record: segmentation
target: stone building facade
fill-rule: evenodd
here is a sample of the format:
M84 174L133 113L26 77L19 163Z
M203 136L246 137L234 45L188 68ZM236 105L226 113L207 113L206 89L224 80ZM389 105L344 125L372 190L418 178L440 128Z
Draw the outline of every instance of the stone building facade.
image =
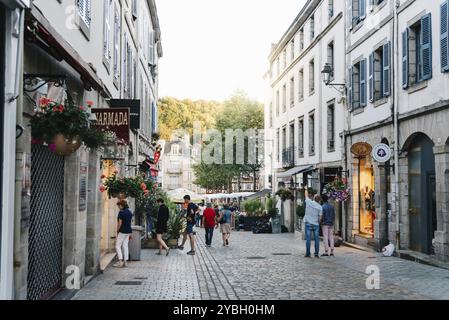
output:
M99 273L102 255L113 251L116 226L116 208L114 203L98 190L102 175L106 170L116 170L122 175L134 175L139 162L149 156L147 146L157 128L156 102L158 97L158 61L162 53L155 1L121 1L109 0L101 1L79 0L55 2L35 0L24 17L23 61L20 65L20 93L17 99L17 121L24 129L15 146L15 195L11 205L14 218L14 233L13 259L3 260L14 269L8 297L16 299L44 299L52 297L59 289L68 285L72 288L82 287L90 277ZM62 102L69 96L78 105L86 106L88 101L92 101L95 108L111 108L114 100L140 102L140 126L130 131L130 146L120 148L121 159L111 160L102 152L82 147L72 155L64 157L56 156L45 147L33 144L29 125L29 121L41 96Z

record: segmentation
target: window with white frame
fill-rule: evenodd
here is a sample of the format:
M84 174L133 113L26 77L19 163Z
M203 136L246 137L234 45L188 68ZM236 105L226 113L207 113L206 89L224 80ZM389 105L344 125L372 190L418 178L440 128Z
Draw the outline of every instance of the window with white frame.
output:
M287 65L287 51L285 47L283 53L282 59L283 57L283 70L285 70Z
M365 19L366 15L366 1L368 0L348 0L348 15L349 17L348 22L349 26L351 29Z
M303 50L305 45L304 44L304 28L301 28L299 32L299 50L301 51Z
M108 62L110 62L112 57L112 31L113 1L111 0L104 0L104 24L103 47L103 55L104 59Z
M277 157L277 162L280 162L280 129L277 129L276 134L276 145L277 151L276 149Z
M410 86L432 78L432 39L431 16L430 13L423 16L420 20L409 27L402 33L402 78L403 87L406 88Z
M315 17L313 14L310 19L310 39L312 42L315 37Z
M331 18L334 16L334 0L328 0L328 17Z
M301 69L299 72L299 101L301 101L304 97L304 69Z
M283 86L282 96L283 110L282 108L283 113L285 113L287 109L286 107L287 105L287 87L285 83Z
M121 82L120 81L120 49L121 41L120 37L121 33L121 24L119 11L118 11L116 7L114 15L114 70L114 81L117 83Z
M295 98L295 80L293 76L290 80L290 107L292 107L294 106Z
M370 55L369 60L368 72L369 92L369 100L372 102L379 100L390 95L391 81L390 71L391 59L391 46L390 41L377 49Z
M291 47L291 61L294 61L295 57L295 41L294 37L291 41L290 45Z
M335 151L335 106L334 102L328 104L327 113L327 148L328 152L332 152Z
M309 94L311 95L314 93L315 89L315 64L314 59L312 59L309 64Z
M272 128L273 126L273 104L271 101L269 108L269 127Z
M328 44L327 51L327 63L332 67L332 71L329 79L331 83L334 79L334 67L335 69L334 62L334 51L335 53L334 47L334 43L332 40L332 42Z
M309 154L310 156L314 156L315 154L315 113L313 112L309 114Z
M77 10L79 15L81 19L85 24L88 28L90 28L91 22L91 0L77 0Z
M279 90L277 90L276 95L276 115L279 116L280 112L280 94Z
M441 67L441 72L449 72L449 2L446 0L441 4L440 9L440 45Z
M349 76L348 74L349 83L349 88L348 93L352 110L355 110L366 106L367 102L367 85L366 81L367 69L367 63L366 58L354 64L349 70Z
M298 128L298 156L302 158L303 156L304 158L304 119L302 116L300 119L299 117Z

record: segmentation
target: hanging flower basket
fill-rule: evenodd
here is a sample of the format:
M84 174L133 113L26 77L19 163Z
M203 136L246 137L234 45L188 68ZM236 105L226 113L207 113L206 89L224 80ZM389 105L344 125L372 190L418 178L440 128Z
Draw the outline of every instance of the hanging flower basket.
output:
M150 196L152 193L156 192L157 188L157 184L156 184L150 180L147 180L140 176L134 177L128 177L126 178L117 176L117 173L115 173L109 177L102 176L102 183L100 186L100 192L108 192L109 198L127 198L129 197L138 199Z
M345 202L349 200L350 196L350 191L347 183L347 179L336 177L334 181L328 184L324 187L323 192L325 194L329 197L329 199L339 202Z
M30 120L32 135L32 143L47 145L51 151L58 155L65 156L69 155L77 151L83 142L88 148L98 148L105 142L105 134L101 131L90 126L88 109L93 105L93 102L87 101L88 107L80 106L76 106L71 100L67 100L62 104L43 98L40 102L39 108Z
M80 137L76 136L72 138L70 137L66 137L65 135L61 134L57 134L54 138L51 145L50 144L50 148L56 155L63 156L67 156L77 151L80 147L82 143Z

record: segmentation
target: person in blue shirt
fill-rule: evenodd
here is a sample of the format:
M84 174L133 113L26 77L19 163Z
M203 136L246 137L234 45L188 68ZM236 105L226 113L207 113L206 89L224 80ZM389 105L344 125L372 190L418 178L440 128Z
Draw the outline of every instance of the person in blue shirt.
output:
M329 248L330 250L330 256L334 256L334 233L335 211L333 205L329 203L327 195L322 195L322 199L324 203L323 206L322 227L325 252L322 256L329 256Z
M220 224L220 231L222 234L223 242L223 246L229 246L229 240L231 232L231 226L233 223L233 214L229 208L226 204L220 214L220 216L218 220Z
M132 232L131 222L132 220L132 214L129 208L128 204L126 200L120 200L116 203L120 210L117 219L117 227L116 250L118 258L118 262L112 266L122 268L127 266L127 262L129 259L129 242Z

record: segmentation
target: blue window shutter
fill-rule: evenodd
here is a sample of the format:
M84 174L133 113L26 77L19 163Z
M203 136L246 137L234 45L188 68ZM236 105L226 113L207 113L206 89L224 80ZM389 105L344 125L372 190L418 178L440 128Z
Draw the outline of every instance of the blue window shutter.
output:
M448 1L445 1L441 6L441 62L441 66L442 72L446 72L449 71L449 32L448 34L449 28L449 8Z
M421 49L422 69L422 80L429 80L432 76L432 38L431 19L431 15L430 13L421 18L421 46L420 51Z
M409 84L409 66L408 62L409 50L409 41L408 43L409 36L408 38L409 31L407 28L402 34L402 84L404 89L408 88Z
M390 96L391 88L390 79L391 79L390 75L391 65L391 42L389 42L383 46L383 70L382 75L383 79L382 83L383 83L382 93L384 97Z
M154 102L152 102L151 115L151 119L152 133L155 133L156 131L156 110Z
M353 69L354 68L350 67L348 69L348 80L347 78L348 86L348 103L351 110L353 110Z
M375 96L374 92L375 88L374 73L374 53L371 53L369 57L369 71L368 75L369 89L369 101L372 102L374 101Z
M360 19L364 19L366 16L366 0L359 0L359 17Z
M364 60L360 61L360 105L361 107L365 107L367 103L367 93L366 76L367 72L366 59L362 59Z

